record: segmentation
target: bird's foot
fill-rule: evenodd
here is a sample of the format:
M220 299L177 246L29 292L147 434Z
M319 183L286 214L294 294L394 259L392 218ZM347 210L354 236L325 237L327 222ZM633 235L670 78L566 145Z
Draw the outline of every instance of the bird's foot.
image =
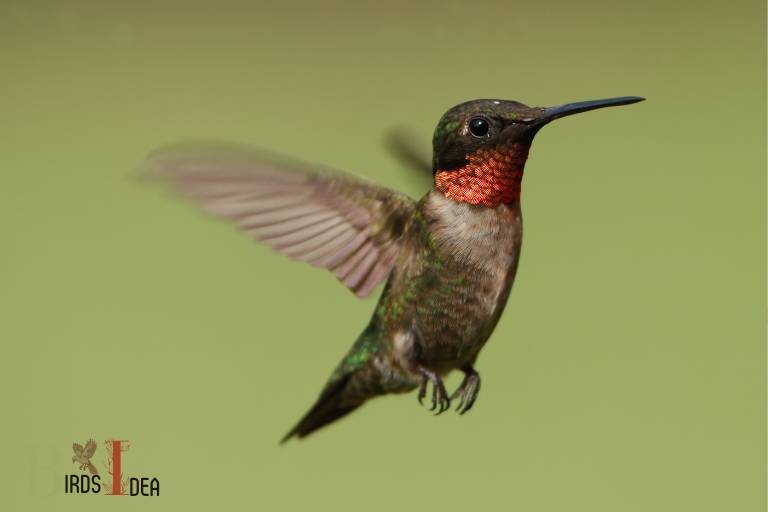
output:
M459 398L459 402L456 410L462 415L471 409L476 400L479 393L480 385L480 376L473 368L469 367L470 368L463 369L465 376L462 383L456 391L451 395L451 400Z
M418 371L422 374L423 378L418 395L418 402L423 405L423 401L427 392L427 383L432 382L431 411L437 409L435 414L439 415L450 408L450 399L440 376L433 372L420 366Z

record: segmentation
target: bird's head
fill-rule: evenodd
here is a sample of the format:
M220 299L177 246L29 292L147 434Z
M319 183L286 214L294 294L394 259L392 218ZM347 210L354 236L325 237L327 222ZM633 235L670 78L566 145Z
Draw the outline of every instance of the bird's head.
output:
M466 102L449 109L439 121L433 136L433 168L435 187L449 198L456 201L493 207L519 200L520 186L524 167L532 140L540 128L551 121L566 116L599 108L629 104L642 101L641 97L621 97L566 104L554 107L530 107L515 101L485 99Z

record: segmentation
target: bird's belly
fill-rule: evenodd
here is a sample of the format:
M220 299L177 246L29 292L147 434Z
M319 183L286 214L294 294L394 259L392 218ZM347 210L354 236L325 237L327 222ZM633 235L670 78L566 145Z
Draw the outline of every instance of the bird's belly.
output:
M392 284L393 297L406 297L400 310L406 311L397 325L413 331L419 363L431 369L442 373L473 363L478 353L493 331L505 306L516 271L522 242L522 222L519 204L503 205L495 209L476 207L447 200L440 194L430 194L425 216L430 228L426 249L408 262L394 277ZM396 306L387 310L399 310Z
M426 272L422 293L417 302L416 324L423 348L421 358L436 370L445 371L472 363L495 327L507 300L517 267L522 240L522 218L518 202L509 206L503 205L495 209L485 209L447 201L441 195L432 195L434 246L433 263Z
M490 279L475 283L471 287L449 294L439 294L426 302L440 304L439 308L418 308L415 324L421 347L420 360L427 366L441 372L461 367L474 361L478 353L490 336L497 323L508 296L512 278L495 281Z
M415 328L421 347L420 357L424 364L442 373L471 364L495 328L506 303L516 271L520 244L512 244L497 253L482 267L463 261L451 261L437 269L429 271L430 275L425 277L425 282L432 282L421 293L416 307Z

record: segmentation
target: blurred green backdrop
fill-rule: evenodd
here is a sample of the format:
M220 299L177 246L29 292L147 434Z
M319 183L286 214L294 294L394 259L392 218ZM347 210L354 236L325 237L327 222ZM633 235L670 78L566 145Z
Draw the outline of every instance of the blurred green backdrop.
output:
M187 2L5 2L0 7L0 234L0 381L3 407L0 509L7 510L284 510L759 511L765 505L765 3L761 1L539 2L218 2L194 6ZM644 95L646 103L567 118L543 130L533 146L523 186L526 234L519 274L506 313L478 363L485 383L476 409L466 417L429 415L411 395L380 399L307 441L278 448L277 441L309 407L332 369L367 321L376 299L360 301L327 274L276 255L162 190L139 183L132 169L157 145L199 136L253 143L349 170L417 196L425 191L384 149L381 138L392 125L410 125L427 152L433 126L446 108L470 98L501 97L541 105L620 95ZM64 494L63 475L75 471L70 445L92 437L129 439L126 473L160 478L161 497L124 499ZM103 468L102 446L94 461Z

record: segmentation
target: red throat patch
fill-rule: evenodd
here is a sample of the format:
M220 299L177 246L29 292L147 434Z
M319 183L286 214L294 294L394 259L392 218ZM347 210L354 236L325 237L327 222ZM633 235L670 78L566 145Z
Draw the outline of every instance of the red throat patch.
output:
M526 144L508 144L489 149L481 149L467 156L468 164L461 168L450 171L437 171L435 175L435 185L446 197L455 201L490 207L506 204L519 200L524 167L530 146Z

